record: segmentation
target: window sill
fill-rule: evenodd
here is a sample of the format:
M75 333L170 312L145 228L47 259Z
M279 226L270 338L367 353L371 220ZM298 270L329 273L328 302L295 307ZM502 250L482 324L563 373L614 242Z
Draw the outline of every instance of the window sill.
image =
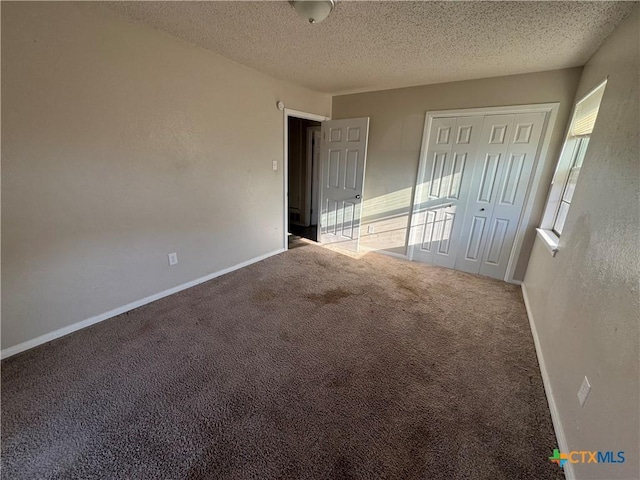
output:
M542 241L545 246L550 253L553 258L558 250L559 237L554 233L550 230L538 228L536 229L537 235Z

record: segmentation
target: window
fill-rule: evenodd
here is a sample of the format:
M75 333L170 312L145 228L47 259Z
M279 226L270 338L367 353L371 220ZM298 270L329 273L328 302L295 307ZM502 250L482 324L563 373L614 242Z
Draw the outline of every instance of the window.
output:
M570 145L571 151L571 161L566 181L563 187L563 192L559 204L552 229L559 237L562 231L575 189L576 184L584 158L589 141L589 136L584 137L577 137L566 143L565 148Z
M597 117L600 105L606 85L606 79L576 104L573 116L556 170L541 227L538 231L543 239L551 248L552 254L556 251L559 238L563 231L581 169Z

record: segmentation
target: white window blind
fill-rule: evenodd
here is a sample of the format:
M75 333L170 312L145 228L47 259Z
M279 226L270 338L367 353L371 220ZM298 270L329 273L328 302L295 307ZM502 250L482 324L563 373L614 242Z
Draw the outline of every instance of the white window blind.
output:
M577 104L576 107L572 124L570 135L575 137L588 136L592 133L596 119L598 114L599 108L605 88L606 82L597 88Z

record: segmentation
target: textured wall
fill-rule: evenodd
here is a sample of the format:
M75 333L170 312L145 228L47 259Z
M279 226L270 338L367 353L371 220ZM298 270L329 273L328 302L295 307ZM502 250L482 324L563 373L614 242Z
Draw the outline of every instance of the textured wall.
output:
M577 477L583 479L640 478L639 462L640 398L639 394L640 244L640 153L639 149L640 105L640 12L638 8L612 35L586 65L578 90L577 100L608 76L608 82L560 242L558 254L552 258L539 239L535 243L525 280L525 287L563 428L571 449L588 450L625 450L627 461L615 467L608 465L575 465ZM589 377L593 389L584 407L580 408L576 395L584 375Z
M417 172L426 111L557 102L561 102L548 154L554 159L559 154L581 70L581 68L407 88L333 97L333 119L371 116L363 211L364 233L361 242L362 246L405 254L408 237L408 222ZM533 215L534 221L530 224L516 272L515 279L523 279L539 216L542 211L553 172L552 161L542 176L541 189L536 193ZM374 235L366 234L368 225L374 225Z
M291 108L330 116L331 98L283 83L153 29L128 23L112 12L87 3L52 3L2 2L2 347L5 348L282 247L283 235L283 170L272 171L272 160L283 161L283 114L274 105L280 98ZM167 253L177 251L180 264L168 268Z

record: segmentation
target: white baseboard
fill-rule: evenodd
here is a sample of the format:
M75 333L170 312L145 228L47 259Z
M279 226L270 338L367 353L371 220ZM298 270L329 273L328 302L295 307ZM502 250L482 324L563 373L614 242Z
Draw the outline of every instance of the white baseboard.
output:
M525 305L534 342L535 348L550 412L559 450L564 453L568 453L570 451L553 394L547 368L543 357L539 338L530 307L530 305L524 282L521 287ZM564 466L564 472L566 480L573 480L576 478L573 469L573 465L568 461Z
M285 251L284 249L279 249L248 260L235 265L174 287L122 306L73 324L2 350L0 358L4 359L37 346L69 334L89 326L116 316L165 297L197 285L220 276L261 261L267 258L281 253Z

